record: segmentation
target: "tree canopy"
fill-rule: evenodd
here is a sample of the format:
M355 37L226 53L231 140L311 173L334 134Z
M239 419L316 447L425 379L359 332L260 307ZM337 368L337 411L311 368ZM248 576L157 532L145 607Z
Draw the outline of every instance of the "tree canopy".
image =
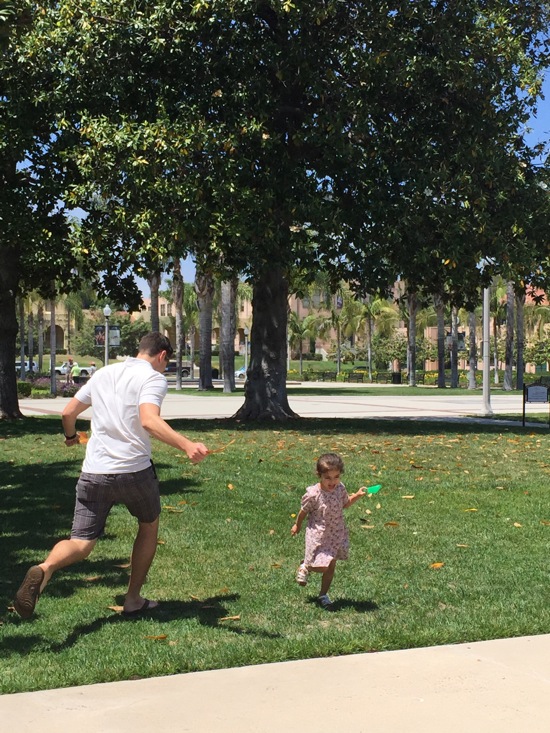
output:
M286 297L296 271L307 279L325 269L335 284L344 278L359 292L386 290L400 276L414 289L449 293L454 301L472 301L480 284L498 268L528 280L547 254L548 199L533 163L536 152L527 147L521 130L535 106L547 57L548 5L530 0L347 2L324 0L314 3L283 0L159 0L152 4L125 0L65 0L37 5L30 30L11 45L19 82L26 75L35 97L19 102L47 110L47 124L36 148L52 181L65 185L62 200L87 212L69 248L80 267L102 277L104 286L131 302L133 275L191 250L200 268L226 276L243 272L254 285L251 366L241 418L292 416L286 397ZM22 145L19 162L27 158L26 145Z

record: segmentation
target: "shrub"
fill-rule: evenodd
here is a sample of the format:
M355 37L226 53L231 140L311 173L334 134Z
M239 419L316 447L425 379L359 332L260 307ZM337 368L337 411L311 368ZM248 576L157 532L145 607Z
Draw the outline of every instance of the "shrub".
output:
M79 385L68 384L64 384L61 389L60 396L65 397L72 397L76 394L80 387Z
M41 399L45 398L54 397L51 393L50 387L46 388L42 387L39 388L33 387L31 393L31 397L34 399Z
M18 397L22 398L29 397L32 391L32 385L30 382L22 381L17 381L17 393Z

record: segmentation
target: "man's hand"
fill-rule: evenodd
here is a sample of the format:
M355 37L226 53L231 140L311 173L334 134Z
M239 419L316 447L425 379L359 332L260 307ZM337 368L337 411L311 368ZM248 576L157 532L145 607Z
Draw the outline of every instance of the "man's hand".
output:
M202 461L208 454L208 450L204 444L198 442L196 443L192 443L186 448L186 452L188 456L192 463L196 464Z

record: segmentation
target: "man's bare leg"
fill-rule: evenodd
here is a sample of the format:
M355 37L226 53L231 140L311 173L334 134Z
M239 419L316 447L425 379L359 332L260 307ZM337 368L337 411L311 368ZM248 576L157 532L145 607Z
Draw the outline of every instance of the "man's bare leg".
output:
M74 564L87 558L94 548L97 540L85 540L76 538L72 538L67 540L62 540L56 544L43 563L39 564L44 572L44 579L41 585L40 592L42 592L55 571Z
M131 613L143 607L145 600L141 595L141 589L145 581L156 552L158 535L159 517L154 522L148 523L140 522L137 535L133 546L131 562L131 574L124 605L124 612ZM149 601L148 609L155 608L159 604L154 601Z

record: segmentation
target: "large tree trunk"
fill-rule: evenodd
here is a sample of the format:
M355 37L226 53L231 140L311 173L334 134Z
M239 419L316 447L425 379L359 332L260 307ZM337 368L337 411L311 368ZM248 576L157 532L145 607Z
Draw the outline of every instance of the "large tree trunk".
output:
M437 293L434 297L434 305L436 310L437 320L437 344L438 370L437 387L444 389L446 385L445 382L445 331L444 310L445 308L443 298Z
M16 357L15 352L18 327L16 311L16 294L18 287L17 264L16 254L8 245L2 245L5 252L0 269L0 419L13 419L22 417L18 404L17 389L17 380L15 368Z
M412 387L416 386L416 331L417 309L417 294L414 292L408 292L408 309L409 313L408 326L408 338L407 351L408 373L408 384Z
M503 385L504 391L511 391L513 388L513 367L514 345L514 308L515 296L513 282L507 282L506 307L506 334L505 357L505 367Z
M253 290L253 316L251 338L251 355L245 387L245 401L234 417L241 420L284 420L298 416L289 407L286 388L287 364L287 339L286 335L288 311L288 283L280 267L269 267L256 279Z
M476 320L475 311L468 312L469 343L469 360L468 383L468 389L472 390L476 389L477 352L476 335Z
M199 390L209 390L213 389L212 378L212 307L214 291L214 284L212 276L208 273L201 273L197 270L195 278L195 289L197 296L197 301L199 312L199 332L200 354L199 379Z
M516 355L516 389L523 391L524 383L524 371L525 367L524 360L524 318L525 290L516 295Z
M176 389L181 391L182 385L182 363L183 341L183 331L182 327L183 315L183 280L181 270L181 263L178 257L175 257L173 264L172 297L175 309L175 330L176 372Z
M237 279L221 282L221 327L220 350L220 364L224 381L223 392L235 392L235 360L234 343L236 327L236 295L238 283Z

